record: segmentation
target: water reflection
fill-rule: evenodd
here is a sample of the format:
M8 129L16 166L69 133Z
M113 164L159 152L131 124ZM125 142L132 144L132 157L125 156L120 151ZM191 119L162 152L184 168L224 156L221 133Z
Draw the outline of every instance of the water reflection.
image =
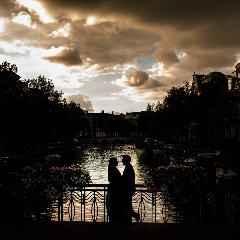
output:
M88 171L94 184L108 184L107 174L108 162L111 157L116 157L119 163L118 168L121 173L123 173L124 167L122 163L122 155L126 154L130 155L132 160L131 163L134 167L136 178L136 184L144 184L145 177L148 170L148 167L143 164L139 161L139 157L141 154L142 150L136 148L132 145L117 145L119 146L97 147L85 147L83 152L83 156L81 161L78 165L84 169Z

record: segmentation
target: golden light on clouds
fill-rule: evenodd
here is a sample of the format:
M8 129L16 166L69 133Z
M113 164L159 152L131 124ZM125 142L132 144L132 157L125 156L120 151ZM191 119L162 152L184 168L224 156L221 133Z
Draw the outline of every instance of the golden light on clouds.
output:
M1 0L0 5L0 58L2 62L7 61L12 64L16 64L22 79L30 79L42 75L53 80L56 90L62 90L65 95L69 96L73 95L82 104L90 101L95 112L99 112L103 110L107 112L116 112L141 111L146 109L147 103L161 101L171 87L176 87L182 85L184 81L191 81L193 72L206 73L217 70L225 74L231 74L236 64L240 59L240 47L238 27L240 23L238 6L222 1L218 4L213 4L206 0L196 3L191 2L152 0L150 4L142 0L139 0L137 8L135 2L119 0L104 1L48 0Z
M23 12L20 12L17 16L13 17L12 21L16 23L25 25L26 26L30 27L34 29L36 28L36 24L32 23L31 17L27 14Z
M46 12L42 5L38 2L34 0L15 0L21 5L27 7L30 11L34 11L39 15L41 20L45 23L47 23L54 22L54 21Z
M0 18L0 33L4 31L5 20L2 18Z
M152 69L148 69L148 71L156 75L160 76L164 75L164 65L165 64L161 63L157 62L159 63L154 63L151 68Z
M50 34L48 35L53 37L55 37L53 38L60 37L68 37L70 33L71 27L69 23L65 24L62 28L60 28L54 31Z
M95 24L96 20L94 17L88 17L86 21L86 22L87 25L91 25Z

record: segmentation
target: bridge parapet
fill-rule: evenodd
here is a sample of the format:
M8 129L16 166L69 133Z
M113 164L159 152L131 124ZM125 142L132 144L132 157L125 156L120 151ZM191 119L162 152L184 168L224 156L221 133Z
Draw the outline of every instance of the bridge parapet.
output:
M144 223L193 223L222 224L233 225L240 224L240 190L236 188L232 189L228 188L220 189L200 189L199 192L198 198L194 199L192 203L186 202L180 199L171 200L167 199L164 199L160 193L150 193L144 185L136 185L136 192L133 198L133 206L134 210L140 213L140 221ZM25 211L25 216L32 220L63 221L92 222L109 222L107 207L106 209L106 200L108 184L90 184L80 188L75 188L61 194L58 199L46 207L44 211L40 212L29 211Z

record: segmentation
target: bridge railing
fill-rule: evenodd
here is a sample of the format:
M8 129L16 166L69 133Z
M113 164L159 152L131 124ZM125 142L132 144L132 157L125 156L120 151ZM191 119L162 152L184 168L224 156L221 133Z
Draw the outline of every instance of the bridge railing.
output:
M180 199L171 200L163 199L160 193L150 193L144 185L136 185L136 192L132 200L134 210L140 213L140 221L144 223L187 223L210 224L228 224L233 225L240 224L240 191L236 188L229 188L199 189L199 194L190 202ZM107 207L106 209L107 184L90 184L80 188L74 188L61 194L59 198L50 204L36 208L34 211L28 206L28 211L25 210L25 217L32 220L53 221L69 221L92 222L109 222Z

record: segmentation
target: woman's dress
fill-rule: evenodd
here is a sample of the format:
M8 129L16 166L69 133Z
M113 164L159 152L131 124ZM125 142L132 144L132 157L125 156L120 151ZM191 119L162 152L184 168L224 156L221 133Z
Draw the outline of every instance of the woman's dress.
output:
M108 169L108 180L109 180L107 205L108 212L109 218L109 222L113 223L118 222L121 220L121 205L122 207L121 200L121 174L117 168L116 167L112 167Z

